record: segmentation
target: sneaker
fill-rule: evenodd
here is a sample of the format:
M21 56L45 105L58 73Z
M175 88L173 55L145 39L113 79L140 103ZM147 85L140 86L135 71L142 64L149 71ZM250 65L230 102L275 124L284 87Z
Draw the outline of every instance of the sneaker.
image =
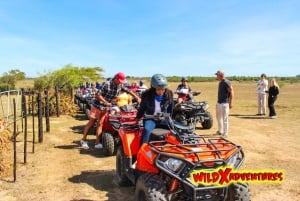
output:
M132 169L136 169L136 167L137 161L135 161L131 166Z
M273 119L277 118L276 114L275 116L270 116L271 119Z
M80 145L81 143L82 148L86 150L90 148L89 147L87 141L83 140L80 140Z
M223 133L222 133L218 131L217 130L216 135L223 135Z
M104 146L100 143L96 144L95 145L95 149L102 149L103 147Z

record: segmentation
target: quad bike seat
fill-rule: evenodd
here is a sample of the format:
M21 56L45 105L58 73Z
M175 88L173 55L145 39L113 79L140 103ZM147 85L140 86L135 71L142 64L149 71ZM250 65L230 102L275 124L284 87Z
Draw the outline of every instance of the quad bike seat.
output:
M153 129L152 133L151 131L150 141L157 141L164 140L166 136L169 131L168 129L158 128L154 128L156 129Z

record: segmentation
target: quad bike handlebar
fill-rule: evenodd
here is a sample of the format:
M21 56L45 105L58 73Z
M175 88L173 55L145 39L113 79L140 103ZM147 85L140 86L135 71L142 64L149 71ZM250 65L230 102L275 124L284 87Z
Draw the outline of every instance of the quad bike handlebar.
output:
M171 133L175 136L177 136L180 141L181 137L181 136L193 134L194 129L195 131L195 126L193 125L186 126L188 125L182 125L181 123L174 121L171 117L170 113L158 113L154 115L144 115L144 119L151 119L159 121L166 121Z
M194 91L196 92L192 92L193 97L194 96L197 96L201 94L201 91Z
M162 112L152 115L145 114L144 117L144 119L151 119L161 121L170 119L171 117L170 113L165 113Z
M182 95L186 95L190 94L194 96L197 96L201 94L201 91L196 91L189 93L191 92L179 91L174 91L175 94Z

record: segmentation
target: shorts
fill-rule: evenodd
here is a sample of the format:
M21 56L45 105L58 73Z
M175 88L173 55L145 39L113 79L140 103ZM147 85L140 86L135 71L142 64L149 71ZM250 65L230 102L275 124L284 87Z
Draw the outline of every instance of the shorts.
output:
M90 115L89 117L93 119L100 119L100 117L104 115L104 114L108 112L105 110L101 110L96 107L92 105L91 108Z

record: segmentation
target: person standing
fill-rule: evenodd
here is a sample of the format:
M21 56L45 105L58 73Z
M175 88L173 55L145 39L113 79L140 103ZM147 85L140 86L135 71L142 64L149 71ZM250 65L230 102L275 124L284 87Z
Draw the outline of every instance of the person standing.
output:
M268 89L268 82L266 78L266 74L262 73L260 77L260 80L256 82L257 92L258 110L257 116L258 115L266 115L267 106L266 97L266 92Z
M161 74L154 74L151 78L151 87L145 91L142 95L140 106L137 113L136 117L138 121L143 118L144 114L153 115L161 112L168 113L172 114L173 106L173 93L169 88L168 90L168 85L166 77ZM164 122L158 122L151 119L147 119L143 121L144 128L142 136L142 143L148 143L150 138L151 133L154 128L167 128L167 125L164 125Z
M227 138L229 126L229 111L233 106L234 91L230 81L229 80L225 78L225 75L223 70L218 70L215 74L217 77L218 82L219 80L218 91L218 98L216 106L216 116L218 124L218 129L217 133L218 135L222 135Z
M96 120L98 120L98 126L96 130L96 135L95 148L98 149L103 148L103 146L100 142L101 138L103 123L106 115L107 115L112 104L113 98L114 100L121 89L122 85L126 82L126 78L124 73L118 72L120 73L115 74L114 78L106 82L103 86L101 90L96 94L95 99L92 104L91 109L89 120L84 129L83 137L80 141L81 145L84 149L90 149L86 140L89 129L95 124Z
M277 99L279 92L279 85L277 83L275 78L272 78L270 81L270 86L268 91L266 92L270 95L268 95L268 100L269 116L271 118L277 118L277 115L275 109L274 104Z

